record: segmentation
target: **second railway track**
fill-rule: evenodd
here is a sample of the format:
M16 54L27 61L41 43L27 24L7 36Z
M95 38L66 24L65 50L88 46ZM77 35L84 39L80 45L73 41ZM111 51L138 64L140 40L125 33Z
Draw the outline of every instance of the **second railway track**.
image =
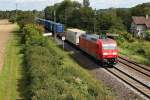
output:
M116 77L123 81L123 82L127 84L137 91L141 94L142 94L142 96L146 97L148 100L150 97L150 90L149 86L148 86L145 84L134 78L126 73L115 67L113 68L109 69L111 68L105 68L105 70L106 70L112 74Z
M148 66L141 65L133 61L131 61L127 59L120 56L119 55L119 60L120 62L124 62L125 64L125 62L129 64L131 64L142 69L147 71L150 72L150 67Z
M150 72L147 65L147 69L142 67L142 66L132 63L129 61L128 60L119 58L119 64L122 64L126 66L124 67L128 67L134 69L136 71L137 71L142 74L148 77L150 77Z
M105 70L110 73L114 76L116 77L124 83L128 85L133 88L136 92L137 90L138 95L139 93L140 95L148 100L149 100L150 96L150 86L147 84L146 84L137 77L132 76L132 74L128 72L128 73L123 70L124 69L116 68L122 65L117 64L119 65L119 66L111 68L102 68ZM141 67L137 66L135 68L133 67L135 71L137 71L141 73L142 74L146 76L144 77L149 77L149 75L145 74L142 73L144 73L143 71L147 71L147 73L150 71L145 69L147 68L143 69L145 68L141 68L142 71L141 72L139 70L141 69L136 69ZM76 47L73 46L73 45L66 43L68 45L74 48L71 49L75 52L79 52L80 50ZM129 61L128 63L126 62L127 66L129 64ZM124 67L126 70L126 68L128 66ZM98 70L100 70L99 68Z

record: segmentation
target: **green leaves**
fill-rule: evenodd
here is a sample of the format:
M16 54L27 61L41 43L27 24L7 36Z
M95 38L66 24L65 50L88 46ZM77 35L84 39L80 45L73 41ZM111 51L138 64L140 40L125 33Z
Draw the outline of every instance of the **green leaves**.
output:
M150 30L147 30L146 32L147 38L150 42Z
M146 16L146 14L150 15L150 3L145 3L138 5L134 7L131 9L133 17L134 16Z
M102 99L103 100L107 97L107 93L101 85L88 74L74 62L70 59L66 53L62 55L62 51L53 40L49 40L48 38L42 37L41 33L37 27L33 25L27 25L24 29L25 35L25 39L24 39L26 44L25 55L26 67L28 75L28 85L27 89L28 93L27 99L32 100L98 100ZM48 43L44 45L44 41Z

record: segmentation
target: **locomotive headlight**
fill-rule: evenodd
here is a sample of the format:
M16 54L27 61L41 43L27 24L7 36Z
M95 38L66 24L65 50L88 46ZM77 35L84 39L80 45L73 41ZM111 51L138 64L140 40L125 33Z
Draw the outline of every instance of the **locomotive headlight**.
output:
M108 53L103 53L104 56L108 55Z
M118 54L115 52L111 54L116 55Z

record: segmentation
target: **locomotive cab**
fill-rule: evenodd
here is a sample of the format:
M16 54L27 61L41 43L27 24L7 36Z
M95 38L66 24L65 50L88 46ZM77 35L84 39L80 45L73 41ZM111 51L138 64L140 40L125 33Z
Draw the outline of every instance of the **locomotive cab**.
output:
M98 35L91 35L88 34L80 36L80 40L79 45L80 49L82 50L91 56L95 58L97 59L95 60L101 61L99 62L105 63L109 65L113 65L117 63L118 53L117 44L115 40L111 39L106 37L104 38Z
M116 64L117 63L118 53L117 43L113 40L109 38L103 40L102 38L101 43L102 43L101 47L102 45L101 50L102 48L101 52L102 50L101 55L101 60L102 58L104 63L105 62L109 64Z

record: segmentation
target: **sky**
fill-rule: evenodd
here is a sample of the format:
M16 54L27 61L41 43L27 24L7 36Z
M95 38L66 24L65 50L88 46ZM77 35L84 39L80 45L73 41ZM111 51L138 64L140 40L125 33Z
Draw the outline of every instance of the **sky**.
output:
M18 9L23 10L35 10L33 9L39 10L43 10L46 6L50 5L54 5L52 4L57 3L62 1L64 0L0 0L0 10L15 10L16 8L16 2L18 5ZM127 8L134 7L135 5L147 2L150 2L150 0L90 0L90 6L97 9L104 9L112 7L117 8ZM83 0L76 0L74 1L78 1L82 3Z

